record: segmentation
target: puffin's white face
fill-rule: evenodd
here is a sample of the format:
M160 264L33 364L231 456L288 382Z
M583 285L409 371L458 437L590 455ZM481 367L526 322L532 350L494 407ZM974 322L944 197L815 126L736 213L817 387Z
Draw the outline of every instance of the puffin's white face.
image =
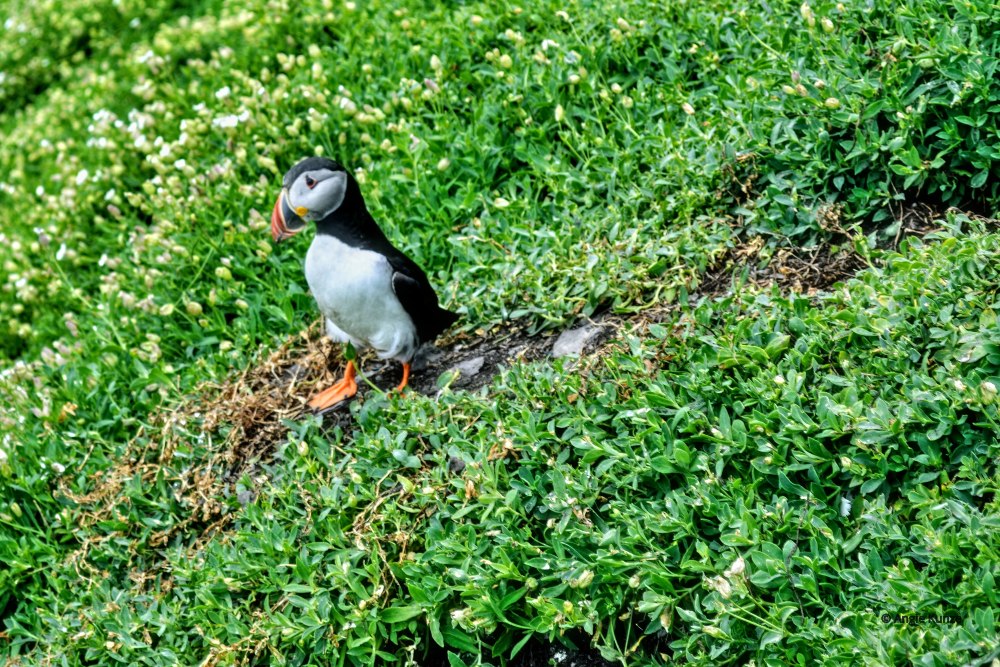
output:
M324 168L319 168L300 173L291 183L286 182L277 200L272 214L271 227L273 239L277 242L290 237L302 230L306 225L306 221L318 221L324 219L335 211L343 204L348 184L347 172Z
M287 189L286 197L290 208L301 218L311 221L322 220L335 211L343 202L347 187L347 176L345 172L326 169L319 169L301 173Z

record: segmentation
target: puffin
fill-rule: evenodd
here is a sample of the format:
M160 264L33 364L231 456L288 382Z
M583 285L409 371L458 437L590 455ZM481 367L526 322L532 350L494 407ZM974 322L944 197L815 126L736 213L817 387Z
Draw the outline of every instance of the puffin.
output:
M439 335L457 320L457 314L442 307L424 271L404 253L392 245L369 212L359 185L353 175L339 163L326 157L309 157L298 162L283 177L282 188L274 206L271 221L271 233L276 244L302 231L311 222L315 223L315 235L306 255L304 266L306 280L324 319L326 335L335 342L346 343L344 378L310 398L308 406L316 411L323 411L357 395L355 348L370 348L382 359L395 360L402 364L402 379L395 391L401 392L408 384L412 362L419 348Z

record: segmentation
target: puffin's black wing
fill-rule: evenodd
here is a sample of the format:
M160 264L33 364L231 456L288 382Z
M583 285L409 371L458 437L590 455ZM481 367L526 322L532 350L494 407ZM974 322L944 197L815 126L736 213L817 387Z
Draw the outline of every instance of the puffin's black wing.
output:
M388 258L393 268L392 285L394 292L404 309L411 317L416 327L419 340L423 342L430 341L446 329L458 319L458 314L439 307L438 298L423 271L411 260L401 253L392 254Z
M386 257L393 270L392 285L395 295L416 326L418 337L421 343L432 340L457 320L458 315L439 306L437 296L423 270L411 259L390 242L364 206L363 198L357 193L360 208L350 225L337 225L330 232L349 245L374 251Z

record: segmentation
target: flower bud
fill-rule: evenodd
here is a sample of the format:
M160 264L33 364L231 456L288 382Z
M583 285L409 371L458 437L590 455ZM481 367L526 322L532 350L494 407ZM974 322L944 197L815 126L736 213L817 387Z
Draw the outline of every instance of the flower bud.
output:
M816 22L815 16L811 8L807 2L804 2L800 7L800 13L803 18L809 27L814 27Z
M594 572L590 570L585 570L576 578L570 581L570 588L584 588L590 585L594 577Z

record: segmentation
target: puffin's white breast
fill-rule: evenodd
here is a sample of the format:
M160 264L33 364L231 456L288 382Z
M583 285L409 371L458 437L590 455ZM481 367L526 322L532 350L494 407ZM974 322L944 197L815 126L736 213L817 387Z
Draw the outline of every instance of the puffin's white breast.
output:
M379 253L350 246L332 236L324 234L315 237L308 251L305 262L306 279L322 313L339 331L328 331L336 339L342 332L355 345L373 348L381 358L410 361L418 346L418 339L412 319L399 302L392 287L393 270L387 259Z

